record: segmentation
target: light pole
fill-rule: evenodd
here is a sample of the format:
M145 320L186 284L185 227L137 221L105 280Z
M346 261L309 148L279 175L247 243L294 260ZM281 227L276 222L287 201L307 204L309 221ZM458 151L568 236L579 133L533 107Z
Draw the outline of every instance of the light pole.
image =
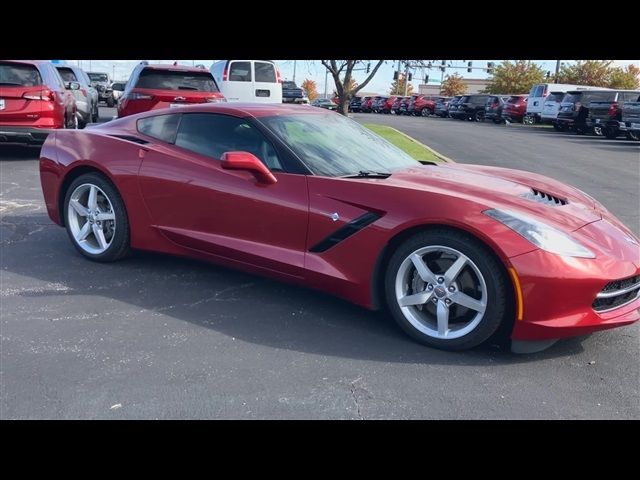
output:
M114 81L115 79L115 64L113 64L112 67L112 75L111 80Z
M296 62L298 61L294 60L293 71L293 82L295 82L296 78Z
M327 88L328 74L328 70L325 70L325 81L324 96L325 100L327 97Z
M558 84L558 78L561 65L561 60L557 60L556 62L556 66L555 73L554 83Z

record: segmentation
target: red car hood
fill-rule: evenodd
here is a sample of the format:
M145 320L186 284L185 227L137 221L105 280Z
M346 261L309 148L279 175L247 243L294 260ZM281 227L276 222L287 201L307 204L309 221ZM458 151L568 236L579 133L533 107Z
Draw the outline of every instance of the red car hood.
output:
M385 181L400 187L432 191L440 194L462 198L485 205L489 208L497 208L515 210L530 215L566 231L574 231L590 223L600 220L602 216L595 201L577 189L544 176L528 172L497 167L456 164L441 165L410 168L396 172ZM545 202L544 197L534 195L534 190L565 200L567 205L551 205Z

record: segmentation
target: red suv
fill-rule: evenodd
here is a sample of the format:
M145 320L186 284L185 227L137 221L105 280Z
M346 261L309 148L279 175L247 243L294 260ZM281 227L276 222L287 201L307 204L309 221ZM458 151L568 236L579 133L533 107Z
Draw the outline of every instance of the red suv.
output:
M39 145L43 143L51 129L77 128L76 103L72 92L66 89L63 81L55 67L48 61L16 61L0 60L0 143L17 143L29 145ZM69 89L78 90L81 86L76 82L70 82Z
M527 95L512 95L507 101L504 105L501 115L503 119L513 122L519 122L521 123L526 113L528 97Z
M391 111L395 102L398 97L399 96L391 96L387 98L386 97L385 101L380 104L379 109L380 113L388 114L392 112Z
M421 95L415 99L413 103L409 105L409 112L415 115L419 115L426 116L434 114L435 110L436 101L443 97L437 97Z
M152 65L142 61L133 71L118 104L118 118L155 109L179 106L187 104L226 102L225 98L221 93L210 71L203 68L178 65L166 65L162 64Z

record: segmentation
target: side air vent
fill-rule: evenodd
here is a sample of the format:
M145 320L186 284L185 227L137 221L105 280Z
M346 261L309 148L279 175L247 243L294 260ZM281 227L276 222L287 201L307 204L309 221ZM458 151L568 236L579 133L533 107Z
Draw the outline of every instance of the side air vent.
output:
M149 142L140 138L134 136L128 135L109 135L109 136L129 141L142 145L148 144Z
M546 204L552 206L561 206L569 204L567 200L533 188L532 187L531 191L523 195L524 198L527 198L540 203Z

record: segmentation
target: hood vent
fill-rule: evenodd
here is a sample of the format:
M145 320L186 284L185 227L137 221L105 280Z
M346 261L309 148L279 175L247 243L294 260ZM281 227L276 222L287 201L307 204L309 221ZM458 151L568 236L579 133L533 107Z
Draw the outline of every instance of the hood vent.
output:
M523 197L541 203L546 204L550 206L561 206L569 204L567 200L533 188L532 187L531 191L523 195Z

